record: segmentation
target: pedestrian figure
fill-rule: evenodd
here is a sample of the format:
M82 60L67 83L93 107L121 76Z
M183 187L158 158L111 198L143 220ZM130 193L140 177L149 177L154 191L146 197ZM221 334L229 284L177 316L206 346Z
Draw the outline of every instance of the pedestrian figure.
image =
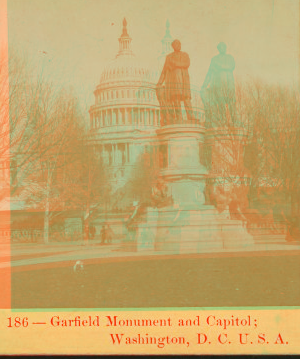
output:
M96 230L95 231L95 226L92 225L90 228L90 235L91 239L94 239Z
M128 219L125 221L125 225L127 228L128 232L127 241L126 239L127 244L127 248L130 250L136 250L136 246L137 226L137 221L140 215L140 205L138 201L134 201L133 203L132 212Z
M107 226L107 240L108 244L111 244L112 242L113 236L114 238L114 233L109 224Z
M73 270L75 278L75 281L78 286L84 287L84 280L85 274L84 265L82 261L81 260L77 260L74 266L73 265Z
M107 232L105 227L107 226L103 225L100 233L101 240L100 245L104 245L105 244Z

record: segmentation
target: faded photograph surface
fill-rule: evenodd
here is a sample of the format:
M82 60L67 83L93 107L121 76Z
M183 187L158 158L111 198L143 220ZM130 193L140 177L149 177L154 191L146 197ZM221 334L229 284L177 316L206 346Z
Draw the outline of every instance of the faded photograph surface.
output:
M239 1L235 0L150 1L59 0L8 0L8 21L9 124L0 125L3 136L9 132L9 149L5 143L0 150L0 245L1 251L0 272L11 267L11 308L152 308L297 306L300 298L300 185L299 4L296 0Z

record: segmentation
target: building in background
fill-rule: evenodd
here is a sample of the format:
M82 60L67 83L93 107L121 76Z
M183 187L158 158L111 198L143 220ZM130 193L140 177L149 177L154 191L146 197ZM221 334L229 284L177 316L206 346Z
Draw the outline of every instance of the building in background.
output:
M131 39L128 33L126 19L123 19L123 32L119 39L119 49L114 60L107 65L101 75L99 83L94 92L95 102L90 109L90 128L89 139L91 144L102 159L104 164L109 168L113 192L125 184L136 161L145 150L151 148L151 156L156 157L157 146L152 146L156 139L156 130L160 124L160 112L155 90L156 86L156 77L155 73L140 63L131 49Z

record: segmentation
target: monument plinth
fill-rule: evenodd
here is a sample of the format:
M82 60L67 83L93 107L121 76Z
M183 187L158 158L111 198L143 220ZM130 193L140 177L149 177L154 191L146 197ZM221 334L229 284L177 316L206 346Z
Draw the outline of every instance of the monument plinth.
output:
M247 139L247 131L241 128L216 128L208 130L205 136L205 128L201 125L177 124L169 126L164 126L157 130L161 153L164 159L160 174L162 180L168 188L168 195L172 196L173 203L169 205L155 208L147 208L137 227L137 251L154 250L158 252L174 254L230 251L251 249L254 243L253 238L247 231L242 220L233 219L229 211L229 202L225 203L221 211L219 206L207 204L204 193L207 180L213 180L216 185L232 181L233 176L239 179L241 185L242 178L240 170L243 166L243 149ZM207 145L211 147L212 159L209 171L201 162L204 139Z
M204 140L204 134L205 130L203 126L199 125L185 124L178 125L164 126L157 130L157 134L161 149L165 149L166 160L164 166L161 170L160 174L163 180L168 184L169 194L172 196L175 207L180 205L180 208L192 208L196 209L201 207L205 202L204 192L207 169L200 163L199 150Z

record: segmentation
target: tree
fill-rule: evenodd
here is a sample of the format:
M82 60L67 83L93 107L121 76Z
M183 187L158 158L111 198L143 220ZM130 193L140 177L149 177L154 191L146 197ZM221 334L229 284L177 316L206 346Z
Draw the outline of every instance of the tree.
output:
M82 116L80 112L78 102L70 90L56 88L54 84L46 81L42 74L34 77L24 65L20 74L18 65L21 60L17 57L11 57L10 78L11 85L10 90L10 158L12 175L11 180L11 195L24 199L27 209L36 208L44 211L44 242L49 243L49 224L51 216L56 209L62 210L64 201L68 192L60 182L54 180L58 173L65 167L78 159L76 155L76 147L82 135Z
M80 155L79 161L80 177L79 189L75 197L77 202L81 204L81 208L84 209L84 237L85 241L89 241L90 227L90 222L98 217L100 213L108 210L108 205L111 195L110 176L108 167L104 163L101 155L98 150L99 146L98 145L94 146L89 143L88 136L84 136L81 143L78 147Z
M250 170L252 175L251 186L257 188L262 181L265 185L273 188L275 192L283 191L285 195L285 201L290 201L293 215L297 214L297 207L299 204L299 187L300 161L298 153L299 145L299 135L300 131L299 124L300 107L298 91L294 88L277 85L268 85L256 82L253 84L249 84L246 89L247 91L244 99L251 126L252 137L246 154L245 163Z
M119 209L125 210L132 207L133 202L139 202L140 206L144 208L152 205L152 190L158 178L159 174L158 162L147 150L139 156L131 171L130 177L127 180L123 187L118 190L115 194L115 201L118 202Z
M281 85L266 84L257 80L236 85L236 103L238 116L243 128L248 130L249 134L244 152L242 147L238 148L238 141L234 136L229 136L234 130L229 121L225 129L229 133L227 143L221 145L223 151L217 152L217 157L211 162L219 162L222 170L221 177L228 182L234 182L234 173L248 176L249 180L248 186L249 192L248 197L254 206L264 192L264 202L265 212L269 213L281 196L282 203L290 203L292 216L299 216L299 190L300 160L298 155L299 143L299 117L300 111L299 92L294 88Z
M204 158L205 163L220 181L214 184L224 188L226 183L231 190L237 194L241 206L246 213L250 215L252 211L258 210L255 221L263 216L270 218L286 219L285 213L291 212L292 217L299 217L299 205L300 201L299 188L299 171L300 167L298 154L299 142L299 91L295 88L281 85L267 84L257 80L236 84L236 107L238 118L238 130L233 127L227 112L227 123L221 127L218 123L210 123L216 133L216 141L212 151L210 145L205 148L206 152ZM228 204L231 197L231 192L223 192ZM246 137L248 131L248 139L242 145L239 136ZM209 187L212 197L214 197L214 188ZM287 203L292 207L287 211ZM249 201L251 206L256 209L249 209ZM242 186L240 180L245 181ZM240 135L235 137L235 132ZM239 185L235 184L238 179ZM211 117L210 113L205 113Z

